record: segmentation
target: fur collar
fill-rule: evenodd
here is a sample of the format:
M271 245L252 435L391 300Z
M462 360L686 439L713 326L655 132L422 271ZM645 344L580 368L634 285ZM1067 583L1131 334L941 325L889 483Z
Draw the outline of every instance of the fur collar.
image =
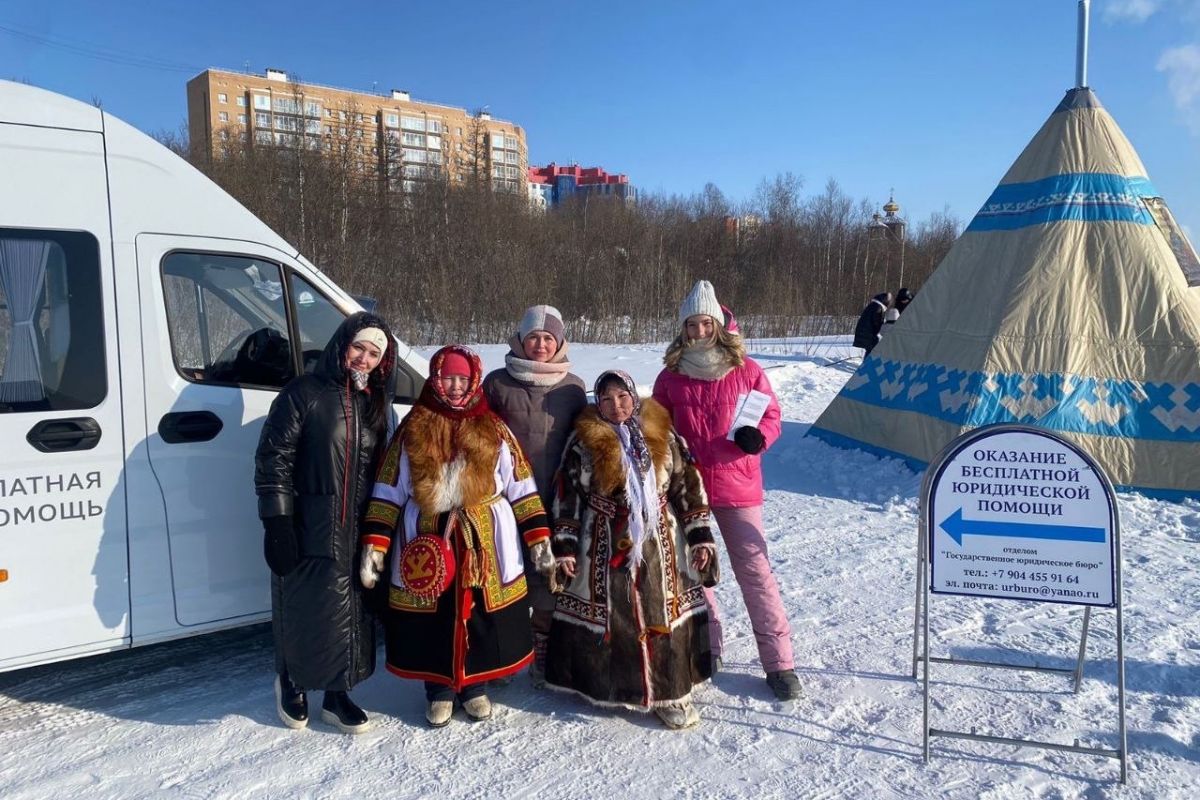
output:
M593 465L592 489L600 495L611 497L624 490L625 480L622 464L619 439L611 424L601 418L595 405L590 405L580 413L575 425L576 436L591 456ZM670 417L665 408L651 398L643 399L640 415L643 433L652 458L658 486L662 491L667 481L668 462L670 455L669 440L671 428Z
M495 470L500 451L501 436L498 425L500 421L490 412L477 416L454 420L417 405L406 419L402 435L404 448L409 460L414 499L423 513L440 513L481 503L495 495Z

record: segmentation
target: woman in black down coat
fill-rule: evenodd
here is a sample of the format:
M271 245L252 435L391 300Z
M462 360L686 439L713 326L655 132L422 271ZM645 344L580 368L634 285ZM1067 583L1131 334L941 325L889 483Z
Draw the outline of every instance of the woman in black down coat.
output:
M368 717L349 697L347 691L373 673L376 651L373 620L365 606L362 586L357 578L359 521L369 497L378 456L386 442L389 379L395 363L395 344L382 318L361 312L346 318L326 347L313 373L292 379L272 404L256 452L255 486L265 533L264 552L272 573L272 610L277 672L276 693L278 713L285 726L295 729L308 725L307 690L325 690L321 718L345 732L358 733L369 729Z

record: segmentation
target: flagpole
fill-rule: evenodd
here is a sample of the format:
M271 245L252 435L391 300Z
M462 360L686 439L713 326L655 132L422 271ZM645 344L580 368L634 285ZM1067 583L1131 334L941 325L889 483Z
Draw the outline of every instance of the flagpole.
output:
M1077 63L1076 68L1076 88L1087 88L1087 67L1090 6L1090 0L1079 0L1078 7Z

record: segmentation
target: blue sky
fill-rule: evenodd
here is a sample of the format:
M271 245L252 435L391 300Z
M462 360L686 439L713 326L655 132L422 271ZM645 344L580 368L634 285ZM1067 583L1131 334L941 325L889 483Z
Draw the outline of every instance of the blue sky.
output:
M736 0L510 0L506 2L311 2L131 0L5 0L0 11L0 28L0 77L19 79L86 100L98 97L109 111L147 131L176 127L185 119L185 82L205 66L285 69L308 81L359 89L408 88L414 97L472 108L483 106L526 127L532 163L575 161L625 173L646 192L693 193L712 181L734 200L749 197L762 177L788 171L804 176L807 193L819 192L831 176L852 196L883 203L891 186L907 217L915 221L945 207L965 221L971 217L1074 80L1076 0L842 0L835 2ZM1089 82L1137 148L1152 178L1181 222L1200 235L1200 0L1094 0ZM140 63L114 63L81 55L101 48Z

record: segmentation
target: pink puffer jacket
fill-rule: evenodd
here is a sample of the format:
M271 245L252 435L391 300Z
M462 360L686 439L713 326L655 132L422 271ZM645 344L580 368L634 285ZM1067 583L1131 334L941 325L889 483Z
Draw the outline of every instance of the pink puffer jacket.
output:
M726 437L735 413L739 396L754 390L770 395L770 404L758 427L768 448L778 439L781 431L781 411L773 390L762 368L748 356L743 365L716 381L701 380L664 369L656 379L652 397L671 412L674 428L685 440L699 467L712 507L751 507L763 504L761 454L748 455Z

